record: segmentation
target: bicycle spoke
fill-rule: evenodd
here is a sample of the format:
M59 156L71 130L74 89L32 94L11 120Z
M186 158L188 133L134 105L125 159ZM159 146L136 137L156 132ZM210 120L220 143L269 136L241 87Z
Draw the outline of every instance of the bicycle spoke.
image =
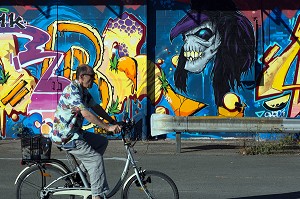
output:
M159 198L178 199L179 197L177 188L173 181L166 175L160 172L156 171L146 171L141 175L142 179L142 184L143 184L146 191L150 197L147 196L137 178L135 177L129 180L124 189L124 197L122 198L129 199L138 199Z
M28 199L41 198L41 192L45 187L47 185L55 180L59 177L63 175L64 175L64 171L61 170L56 167L52 167L51 165L44 165L44 167L42 167L46 170L41 173L40 168L36 165L34 165L24 172L24 173L20 178L18 182L17 189L17 198L20 199ZM71 182L65 178L56 182L51 186L49 187L49 191L51 190L55 190L56 188L61 187L61 188L65 187L67 183L71 186ZM54 196L49 192L50 193L46 198L60 199L75 198L74 196L66 195L62 195ZM47 191L47 189L44 190Z
M29 186L38 190L41 190L42 188L42 186L39 186L33 183L26 180L22 182L24 183L23 184L25 184ZM23 185L23 186L24 186L25 185Z

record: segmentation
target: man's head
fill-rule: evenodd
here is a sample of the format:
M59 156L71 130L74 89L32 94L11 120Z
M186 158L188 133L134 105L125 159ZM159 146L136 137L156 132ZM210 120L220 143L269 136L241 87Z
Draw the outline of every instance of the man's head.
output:
M79 81L80 85L84 87L85 88L91 88L93 84L93 82L95 78L95 74L93 70L89 65L85 64L82 64L78 66L76 70L76 79Z

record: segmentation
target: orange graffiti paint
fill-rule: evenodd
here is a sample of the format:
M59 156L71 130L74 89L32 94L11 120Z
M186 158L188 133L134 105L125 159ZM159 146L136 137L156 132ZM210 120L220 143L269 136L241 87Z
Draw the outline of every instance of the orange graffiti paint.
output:
M12 99L12 98L16 96L16 94L28 83L24 80L21 80L9 93L8 95L4 97L1 101L3 104L3 105L7 105Z
M26 87L25 89L23 89L8 103L10 103L12 107L16 106L16 104L18 104L22 99L24 97L29 93L29 91Z

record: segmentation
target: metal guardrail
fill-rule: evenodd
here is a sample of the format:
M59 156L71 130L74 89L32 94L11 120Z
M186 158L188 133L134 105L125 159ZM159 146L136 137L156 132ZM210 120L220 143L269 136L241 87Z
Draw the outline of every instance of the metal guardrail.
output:
M236 117L232 118L228 117L208 116L188 116L184 117L180 116L174 116L163 114L151 114L151 135L156 136L173 132L178 132L176 136L177 150L178 152L178 146L180 141L179 132L215 132L213 133L223 132L258 133L268 132L271 133L300 133L300 119L294 118L268 118L246 117Z
M253 132L261 132L284 133L300 133L300 119L292 118L268 118L246 117L232 118L228 117L208 116L190 116L184 117L178 116L174 116L163 114L152 114L151 119L151 135L154 136L165 134L171 132L236 132L246 133Z

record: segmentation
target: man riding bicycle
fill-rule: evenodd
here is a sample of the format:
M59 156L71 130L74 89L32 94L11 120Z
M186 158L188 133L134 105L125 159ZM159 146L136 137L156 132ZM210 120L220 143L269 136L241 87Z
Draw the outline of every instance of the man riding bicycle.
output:
M53 130L49 135L53 142L60 145L64 148L68 148L69 152L79 159L87 170L90 177L92 196L93 199L102 199L109 190L106 178L103 160L103 155L108 144L107 138L102 136L99 134L90 133L86 131L82 130L82 126L84 118L88 121L103 128L109 132L118 133L121 131L121 127L110 117L100 105L95 102L88 90L88 88L92 88L93 82L95 78L95 74L92 68L89 65L83 64L78 66L76 72L76 80L71 82L68 86L66 86L59 100L57 108L54 117L54 123ZM104 123L97 115L108 121L111 125ZM94 111L92 112L88 109L90 108Z

